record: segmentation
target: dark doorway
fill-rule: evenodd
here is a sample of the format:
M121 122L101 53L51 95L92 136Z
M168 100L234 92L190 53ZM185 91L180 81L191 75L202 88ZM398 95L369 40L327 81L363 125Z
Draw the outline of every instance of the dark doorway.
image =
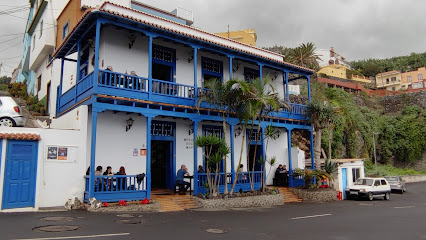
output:
M253 157L256 149L256 158L254 167L254 171L261 171L261 166L262 166L258 161L261 157L263 154L262 149L262 145L248 145L250 146L249 153L249 157L248 161L249 171L251 171L253 166Z
M152 188L167 188L169 189L173 188L172 181L173 181L172 160L172 141L151 141L151 184Z
M172 75L173 71L171 66L163 65L164 64L153 63L152 68L152 78L154 79L166 81L173 81Z

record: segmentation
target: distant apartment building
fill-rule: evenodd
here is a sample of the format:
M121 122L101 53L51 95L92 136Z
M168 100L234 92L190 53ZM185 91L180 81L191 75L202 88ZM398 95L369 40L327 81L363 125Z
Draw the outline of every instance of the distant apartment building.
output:
M257 35L254 29L245 29L247 30L242 30L227 32L216 33L217 35L231 39L248 45L255 46L256 46L257 36Z
M408 89L417 89L426 87L425 85L426 75L426 70L425 66L417 69L417 71L413 71L407 72L401 74L401 88L405 90Z
M382 73L377 74L375 80L376 80L375 84L377 89L385 89L389 91L395 91L401 89L401 81L402 75L400 71L392 70L394 71L390 71Z

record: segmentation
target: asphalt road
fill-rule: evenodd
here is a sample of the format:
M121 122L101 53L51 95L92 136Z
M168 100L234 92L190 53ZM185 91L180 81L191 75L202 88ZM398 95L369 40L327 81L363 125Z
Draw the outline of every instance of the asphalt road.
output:
M426 239L426 183L407 184L407 192L403 195L396 193L392 194L390 202L380 199L372 201L347 200L330 203L312 204L305 203L289 204L280 207L236 209L224 211L206 210L198 210L170 213L137 213L134 218L125 218L109 213L89 213L84 211L0 214L0 239L99 239L112 240L121 239L125 240L132 239L148 240L169 239L230 239L235 240L262 239L322 239L339 240L362 239L401 239L405 240ZM32 231L32 228L47 225L78 225L79 229L75 231L54 233ZM40 219L47 216L70 216L77 219L69 222L55 221L44 221ZM141 220L143 224L124 224L115 222L124 219ZM213 231L220 230L225 233L209 233L209 228Z

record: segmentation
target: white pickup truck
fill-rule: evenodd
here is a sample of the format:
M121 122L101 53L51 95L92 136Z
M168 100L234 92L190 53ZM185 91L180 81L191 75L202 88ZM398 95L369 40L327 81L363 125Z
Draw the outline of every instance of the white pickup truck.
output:
M367 197L370 201L374 199L374 197L384 197L385 200L389 200L391 191L390 185L385 178L359 178L352 186L348 186L345 190L348 199L355 197Z

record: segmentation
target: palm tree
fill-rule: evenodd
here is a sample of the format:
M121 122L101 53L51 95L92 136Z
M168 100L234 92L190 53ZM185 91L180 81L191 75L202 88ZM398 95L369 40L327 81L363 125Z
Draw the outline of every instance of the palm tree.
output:
M308 42L307 44L302 44L299 46L295 48L290 50L286 59L290 62L297 65L304 67L315 69L315 70L319 68L319 63L316 61L320 59L318 55L314 53L316 49L312 42Z
M306 110L305 115L310 118L313 124L315 134L314 139L314 157L315 165L316 169L321 169L321 164L320 160L321 152L321 138L323 129L327 128L328 124L329 124L333 117L334 112L332 107L327 103L322 102L317 100L313 100L313 101L309 103Z
M226 138L226 118L233 109L234 103L237 96L233 87L236 81L232 80L226 82L222 82L216 79L213 79L205 82L204 88L208 89L205 93L200 95L197 103L199 107L202 102L206 102L210 104L212 108L219 112L222 116L223 140L224 142ZM227 170L227 155L224 155L224 161L225 183L224 194L228 194L228 184L226 180Z

